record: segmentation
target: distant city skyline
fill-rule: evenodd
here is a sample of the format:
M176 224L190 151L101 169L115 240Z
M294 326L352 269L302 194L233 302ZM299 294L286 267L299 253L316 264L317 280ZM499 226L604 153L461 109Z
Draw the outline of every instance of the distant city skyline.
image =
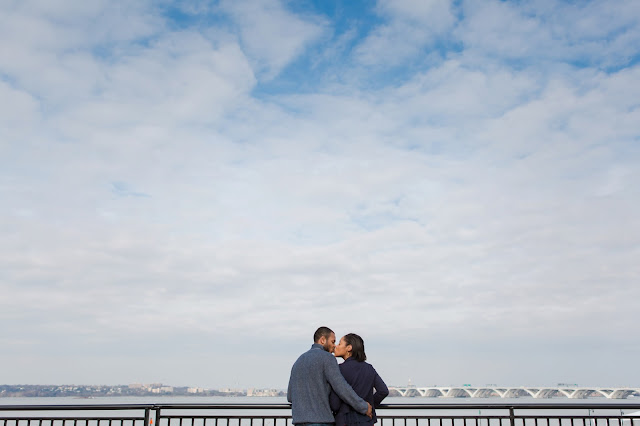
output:
M232 392L250 389L271 389L286 390L286 388L262 388L254 386L250 386L238 388L220 387L203 388L198 386L184 385L179 386L171 384L159 382L141 383L136 382L127 384L117 383L60 383L56 384L32 383L28 383L0 384L0 386L37 386L44 387L48 386L63 387L96 387L100 388L107 387L127 387L131 389L149 389L172 388L191 389L214 390L222 392ZM614 386L601 385L595 386L591 384L565 383L545 384L523 384L515 385L511 384L487 383L482 384L474 383L455 383L433 384L416 384L410 381L405 384L396 383L387 385L396 388L417 388L440 387L458 387L462 388L467 387L505 387L509 388L524 387L555 387L560 388L565 387L569 388L576 387L588 387L597 388L618 387L620 386ZM631 388L640 387L640 386L626 386Z
M604 387L584 387L573 384L559 384L555 386L521 386L517 387L499 386L494 384L475 386L470 384L447 386L415 386L410 384L403 387L389 386L390 397L454 398L514 398L527 397L537 399L547 399L556 397L574 399L603 398L612 400L640 396L640 387L630 388ZM283 397L287 395L286 390L271 388L264 389L251 387L246 389L207 389L199 387L176 387L160 383L144 384L137 383L126 385L0 385L0 397L112 397L135 396L183 396L206 397L212 396Z

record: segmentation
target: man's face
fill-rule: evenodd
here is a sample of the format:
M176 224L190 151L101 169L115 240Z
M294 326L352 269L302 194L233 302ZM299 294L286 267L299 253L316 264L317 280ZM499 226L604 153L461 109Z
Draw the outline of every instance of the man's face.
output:
M323 347L327 352L332 353L334 352L335 348L336 337L334 333L330 333L332 334L327 338L323 337L320 342L323 346ZM321 341L324 339L324 342Z

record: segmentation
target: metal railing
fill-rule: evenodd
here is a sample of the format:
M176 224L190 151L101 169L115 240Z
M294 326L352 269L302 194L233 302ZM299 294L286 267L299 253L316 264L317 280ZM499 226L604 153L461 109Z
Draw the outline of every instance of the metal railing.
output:
M640 404L587 404L583 403L575 404L540 403L504 404L447 404L396 404L388 406L382 406L378 411L379 425L384 426L640 426ZM392 414L395 411L401 411L401 415Z
M104 404L96 405L80 404L76 405L0 405L0 426L291 426L290 404ZM589 403L571 404L544 403L504 404L457 404L448 402L424 404L394 404L384 405L377 409L378 425L383 426L640 426L640 404Z
M102 405L0 405L0 426L145 426L150 425L153 405L132 405L104 404Z

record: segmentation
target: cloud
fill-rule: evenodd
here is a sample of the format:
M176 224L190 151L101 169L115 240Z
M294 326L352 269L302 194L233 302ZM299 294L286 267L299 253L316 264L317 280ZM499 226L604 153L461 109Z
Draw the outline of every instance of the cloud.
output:
M82 70L86 53L103 54L115 49L123 48L124 44L155 36L162 28L160 19L156 14L147 12L145 3L139 1L136 5L119 2L92 2L79 6L65 1L51 2L26 1L3 4L0 34L3 40L1 65L5 75L10 75L18 85L36 90L40 93L45 90L54 90L66 73ZM74 85L66 84L65 88L75 90ZM34 70L47 70L35 76Z
M452 2L448 0L433 0L421 2L415 2L410 0L396 1L385 1L378 2L377 7L378 14L382 17L385 23L375 27L367 37L355 48L354 57L357 63L367 66L371 65L384 66L398 66L408 59L414 59L425 55L425 50L433 46L443 35L452 30L456 22Z
M308 45L319 40L325 32L326 23L317 16L298 16L287 10L280 1L272 0L256 0L242 3L226 1L221 3L222 10L228 13L238 26L243 46L251 60L254 69L257 75L264 79L272 79L286 66L298 57Z
M518 61L546 67L567 63L586 64L604 68L615 67L634 62L633 55L627 53L636 50L629 44L637 41L640 34L637 23L638 13L637 5L632 2L621 2L617 8L610 8L607 2L597 1L578 4L548 2L544 1L530 2L524 9L508 2L488 1L483 3L465 2L463 7L465 18L455 30L455 35L468 49L499 60Z
M2 129L3 139L7 141L11 140L24 132L31 125L38 122L40 118L39 103L34 97L27 93L16 89L5 82L0 81L0 96L4 101L0 106L0 126ZM5 143L0 146L6 147Z

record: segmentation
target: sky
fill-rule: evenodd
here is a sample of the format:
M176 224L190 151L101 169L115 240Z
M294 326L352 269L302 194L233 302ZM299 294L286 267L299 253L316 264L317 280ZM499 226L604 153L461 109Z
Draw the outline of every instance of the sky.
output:
M219 0L0 0L0 366L0 384L114 384L151 383L212 388L286 388L292 362L310 347L315 329L324 324L341 336L352 331L364 337L368 359L388 385L529 385L640 386L638 323L640 291L640 11L639 1L353 0Z

